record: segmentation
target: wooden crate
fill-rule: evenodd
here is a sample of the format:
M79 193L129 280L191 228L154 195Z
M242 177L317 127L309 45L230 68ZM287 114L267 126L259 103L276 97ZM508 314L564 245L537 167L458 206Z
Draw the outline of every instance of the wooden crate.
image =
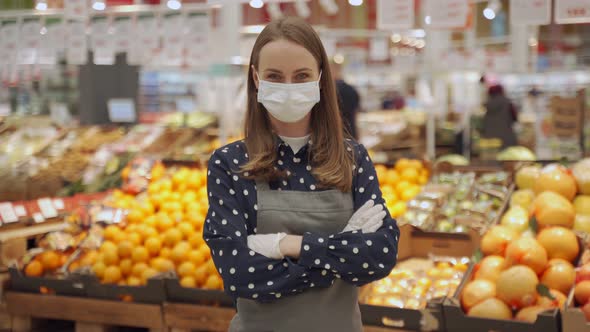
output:
M7 312L12 316L12 331L18 332L30 331L36 319L49 319L75 321L76 331L93 332L105 331L114 326L124 326L148 328L152 331L166 331L162 313L162 307L158 305L130 303L62 296L44 295L14 292L7 292L6 297Z

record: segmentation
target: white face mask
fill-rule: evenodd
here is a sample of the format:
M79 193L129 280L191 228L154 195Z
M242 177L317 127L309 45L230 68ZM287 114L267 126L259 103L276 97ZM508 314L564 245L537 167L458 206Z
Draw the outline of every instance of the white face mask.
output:
M259 80L259 84L257 98L258 102L263 104L266 109L271 113L271 115L280 121L288 123L293 123L301 120L310 112L314 105L320 101L320 95L319 80L317 81L302 83L277 83L261 80Z

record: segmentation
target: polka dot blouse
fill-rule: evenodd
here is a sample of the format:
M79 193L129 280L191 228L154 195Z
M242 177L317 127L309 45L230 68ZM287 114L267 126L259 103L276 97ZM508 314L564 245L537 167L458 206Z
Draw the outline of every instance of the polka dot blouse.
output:
M304 234L300 258L296 260L288 258L277 260L268 258L248 249L246 236L256 234L257 199L255 182L240 177L234 173L249 160L243 140L216 150L209 161L208 178L209 209L204 229L204 238L211 249L213 260L224 281L225 291L235 298L240 297L265 302L306 291L311 288L329 287L337 278L358 286L386 277L396 264L399 230L395 222L388 213L381 228L375 233L365 234L355 231L335 234L324 237L311 233ZM276 167L287 172L287 179L269 183L271 190L315 191L317 183L311 172L312 168L308 163L308 146L304 146L296 155L285 141L277 140L278 161ZM354 141L349 141L350 149L356 156L352 193L355 211L371 198L380 204L384 204L374 167L365 148Z

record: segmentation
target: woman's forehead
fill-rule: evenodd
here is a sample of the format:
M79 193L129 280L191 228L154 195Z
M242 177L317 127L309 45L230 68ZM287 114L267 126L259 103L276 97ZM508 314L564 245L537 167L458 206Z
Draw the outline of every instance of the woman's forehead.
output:
M261 48L259 57L258 70L265 70L269 68L279 70L285 72L292 72L306 67L317 71L318 63L314 57L305 47L290 41L283 39L270 42Z

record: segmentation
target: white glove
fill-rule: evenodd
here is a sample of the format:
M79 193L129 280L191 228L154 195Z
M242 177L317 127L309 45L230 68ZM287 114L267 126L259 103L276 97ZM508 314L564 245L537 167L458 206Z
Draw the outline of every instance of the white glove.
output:
M386 213L383 208L382 204L375 205L375 203L373 200L369 200L362 206L353 214L343 232L352 231L356 231L360 230L364 233L372 233L379 229L382 226Z
M286 233L273 233L271 234L262 234L248 235L247 240L248 248L259 254L272 259L282 259L285 257L281 252L280 247L280 243L283 238L286 237Z

